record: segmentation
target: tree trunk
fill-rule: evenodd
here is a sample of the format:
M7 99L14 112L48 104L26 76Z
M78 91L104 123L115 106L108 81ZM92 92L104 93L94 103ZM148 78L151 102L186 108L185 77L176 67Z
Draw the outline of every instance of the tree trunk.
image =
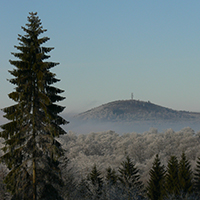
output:
M33 200L37 200L37 198L36 193L37 195L36 188L36 167L35 156L33 159Z
M34 84L33 91L33 164L32 162L33 166L33 200L37 200L37 195L36 180L36 138L35 140L36 136L36 124L35 120L36 114L36 89L35 91L36 85L35 80L33 80L33 86Z

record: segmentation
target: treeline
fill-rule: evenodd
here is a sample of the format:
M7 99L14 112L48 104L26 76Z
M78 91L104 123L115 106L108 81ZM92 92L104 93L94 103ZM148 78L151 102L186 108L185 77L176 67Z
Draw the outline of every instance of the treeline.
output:
M121 162L120 166L116 169L109 167L106 170L106 172L104 176L101 171L95 163L90 173L88 173L86 177L81 179L77 185L74 185L74 189L73 193L69 194L68 199L72 198L81 199L97 199L108 200L147 199L153 200L174 199L200 199L200 158L198 158L196 167L193 173L190 162L186 157L184 151L179 162L176 156L172 155L168 161L167 167L161 164L160 159L158 153L155 157L151 168L149 171L149 178L146 186L142 182L140 178L140 171L130 158L128 155L125 160Z
M154 128L142 134L133 132L134 133L127 133L120 135L114 131L110 131L95 133L84 134L78 135L70 131L67 135L60 137L59 140L62 144L66 152L66 156L69 160L69 167L71 167L76 179L89 173L92 168L94 163L101 169L104 175L107 167L111 166L116 169L128 154L141 171L141 179L146 185L149 170L157 153L159 154L161 162L166 166L171 155L176 155L179 160L183 151L189 159L193 170L196 164L196 160L200 155L200 132L195 133L192 129L188 127L176 132L171 129L161 132Z
M120 135L112 131L97 133L91 133L83 135L78 135L72 132L58 139L62 144L65 151L65 155L60 162L60 167L64 183L63 187L59 189L63 199L117 199L177 199L200 199L198 190L200 180L199 176L200 172L200 164L199 160L200 154L200 132L195 133L191 128L185 128L177 132L169 129L161 133L153 128L143 134L135 133L128 133ZM3 180L8 172L5 167L1 164L0 173L0 199L11 199L11 195L7 194ZM139 187L135 187L138 183Z
M76 193L80 194L78 189L82 183L87 187L83 190L87 193L81 198L93 199L94 193L94 186L89 178L92 172L95 168L103 182L102 187L102 196L98 198L105 199L105 193L109 196L107 199L128 199L127 195L131 193L130 199L136 199L140 198L151 199L200 199L197 192L198 172L198 158L200 155L200 136L199 132L195 133L192 129L188 127L176 132L170 129L160 133L155 129L153 128L143 134L135 133L128 133L120 135L112 131L97 133L92 133L85 135L78 135L71 132L60 139L61 142L66 151L66 155L69 159L69 167L76 183ZM122 167L122 163L127 161L127 154L130 159L131 157L131 162L138 171L139 179L142 183L143 187L140 191L140 195L136 195L135 187L130 192L120 180L120 173L119 169ZM109 170L116 175L116 185L112 185L112 189L108 187L107 178L109 175ZM158 195L157 192L160 186L160 198L150 196L150 190L153 191L152 187L157 189L151 195ZM159 175L162 177L160 181L157 180L157 186L154 179L152 184L153 176L157 177ZM184 182L185 178L190 183L185 190L183 186L187 184ZM174 182L175 189L169 187L173 180ZM175 173L170 181L170 173ZM158 172L156 167L160 168L161 172ZM182 169L185 165L186 170ZM175 172L172 170L175 168Z
M75 179L72 173L68 170L66 165L62 166L62 169L64 184L60 192L63 200L72 200L76 199L85 200L94 200L98 199L103 200L137 200L141 199L148 200L160 200L183 199L187 200L191 199L195 200L200 199L200 157L198 157L195 168L193 171L190 162L186 157L185 153L183 152L179 161L176 156L172 155L169 159L166 168L161 162L158 153L155 157L151 167L148 172L149 176L147 183L145 185L141 180L141 171L134 163L132 159L128 156L121 162L120 166L116 169L108 167L103 174L98 165L94 164L90 172L78 180ZM0 199L5 200L14 199L6 191L5 186L3 183L3 179L6 175L6 170L1 165L0 172ZM66 159L63 163L67 164Z
M60 161L60 165L61 173L63 178L64 184L58 191L62 194L62 198L67 200L76 199L116 199L114 200L132 199L200 199L198 191L200 191L200 132L195 133L191 128L185 128L177 132L169 129L161 133L153 128L143 134L135 133L128 133L120 135L112 131L97 133L91 133L83 135L78 135L72 132L57 139L61 142L66 155ZM2 165L0 171L0 199L10 200L12 196L7 193L3 180L7 173L6 168Z
M198 157L200 157L200 132L195 133L192 129L188 127L176 132L170 129L160 133L157 129L153 128L143 134L135 133L127 133L120 135L112 131L84 134L79 135L69 131L68 134L57 139L61 143L66 155L60 161L60 167L62 176L65 184L57 190L62 194L62 199L70 200L73 199L122 199L185 199L200 199L197 187L200 180L199 175L200 170ZM2 164L0 171L0 199L8 200L12 198L10 194L6 192L6 188L3 182L3 180L8 172ZM130 178L125 178L125 180L131 181L129 185L123 181L123 171L127 176L126 168L131 169L130 165L135 171ZM137 176L137 182L141 183L140 187L136 190L134 181ZM184 171L181 166L186 168ZM187 180L187 184L183 182ZM186 187L184 190L184 184Z

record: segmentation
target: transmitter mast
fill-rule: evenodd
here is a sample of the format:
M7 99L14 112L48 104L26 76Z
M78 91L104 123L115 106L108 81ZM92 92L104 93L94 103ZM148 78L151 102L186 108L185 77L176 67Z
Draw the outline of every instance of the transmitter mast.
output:
M133 93L131 93L131 100L133 100Z

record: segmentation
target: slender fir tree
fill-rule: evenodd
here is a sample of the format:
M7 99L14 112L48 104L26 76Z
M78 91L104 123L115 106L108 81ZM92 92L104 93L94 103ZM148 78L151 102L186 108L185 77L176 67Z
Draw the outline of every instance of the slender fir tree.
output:
M93 197L91 198L94 199L100 199L102 194L103 184L103 178L101 177L101 173L97 168L95 163L94 165L91 172L88 175L88 177L89 189Z
M117 182L118 177L115 170L110 167L109 166L106 170L107 174L106 175L106 181L108 185L115 185Z
M109 166L106 170L105 180L104 189L104 199L107 200L114 199L118 199L119 197L119 192L120 192L118 184L118 177L116 171L110 167Z
M65 98L59 95L64 91L51 85L59 81L55 76L49 69L59 64L57 63L44 61L50 57L48 54L53 48L41 46L50 39L47 37L40 37L38 36L46 31L41 25L41 21L36 13L29 13L27 27L22 27L23 31L27 34L18 36L19 46L14 47L20 52L16 53L12 53L18 60L10 60L11 65L16 67L10 72L14 77L8 81L16 86L15 91L10 93L9 97L17 103L2 110L6 113L4 117L8 119L8 123L1 126L2 130L0 136L5 139L3 150L4 154L1 158L1 162L5 163L10 171L6 177L5 182L8 190L13 195L13 199L31 199L35 200L40 199L61 199L56 185L62 185L62 180L60 174L58 158L63 155L63 151L61 145L55 138L66 133L60 126L69 123L58 114L64 110L65 107L55 104Z
M198 157L196 163L196 165L194 173L194 188L195 192L199 197L200 199L200 157Z
M168 196L169 195L176 195L176 196L180 194L180 189L179 182L178 171L179 167L177 157L175 156L171 156L169 160L168 161L166 174L165 185L166 191Z
M164 196L165 192L164 184L165 178L165 172L164 165L161 165L161 163L158 154L157 154L153 163L153 165L149 172L150 178L147 184L147 196L152 200L162 200Z
M125 162L124 160L121 164L121 167L119 167L119 180L124 189L125 192L127 192L129 197L127 198L131 199L133 195L139 196L140 195L143 193L143 185L141 181L140 180L140 176L139 171L135 165L134 165L129 156L127 156Z
M77 194L73 195L76 197L73 199L78 199L83 200L81 199L86 199L86 200L91 198L92 194L90 191L90 186L91 186L85 178L82 178L79 183L76 187L76 191L75 193Z
M188 194L192 193L193 188L192 177L193 179L193 174L191 168L190 162L188 161L184 152L183 152L181 156L181 158L179 164L179 171L178 173L179 177L179 181L180 191L184 197L187 193Z

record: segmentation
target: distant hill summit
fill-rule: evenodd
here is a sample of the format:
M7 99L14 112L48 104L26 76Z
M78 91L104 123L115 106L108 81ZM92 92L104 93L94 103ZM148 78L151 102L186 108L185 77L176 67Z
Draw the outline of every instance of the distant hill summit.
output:
M75 117L84 120L95 120L105 122L105 121L114 122L119 122L127 121L125 122L140 121L174 121L172 122L179 121L193 121L200 120L200 113L191 112L185 111L178 111L168 108L164 107L154 104L149 101L148 102L137 100L120 100L116 101L110 102L94 108L85 112L81 113Z

